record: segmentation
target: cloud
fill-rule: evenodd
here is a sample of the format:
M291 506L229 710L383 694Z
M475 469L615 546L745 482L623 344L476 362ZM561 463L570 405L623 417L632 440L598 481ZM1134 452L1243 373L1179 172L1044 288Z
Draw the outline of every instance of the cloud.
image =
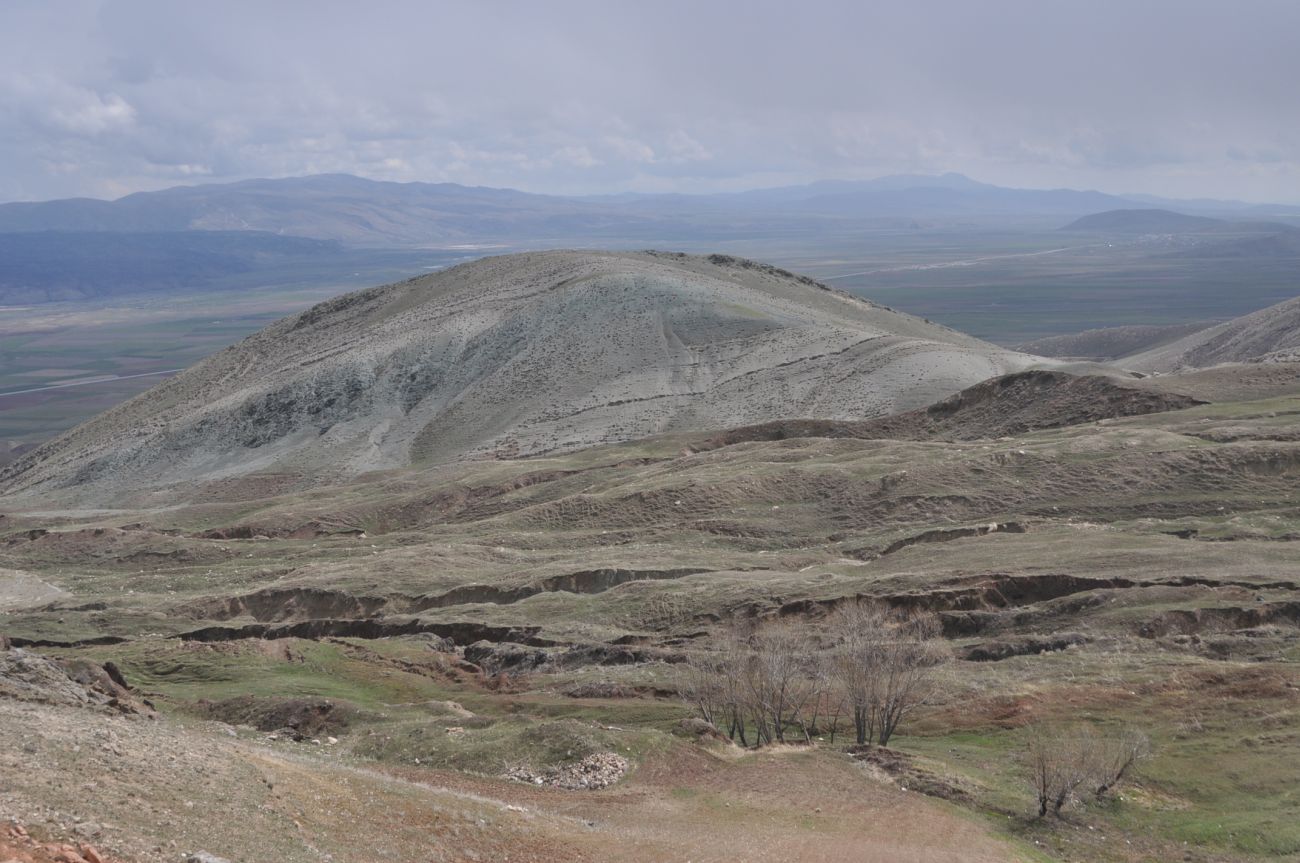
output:
M601 148L610 153L616 158L626 163L637 164L652 164L658 160L654 149L644 142L623 136L612 135L603 137L600 142Z
M601 160L597 159L586 145L567 145L555 151L553 158L557 163L571 165L578 168L591 168L602 164Z
M449 181L560 192L731 189L773 183L915 171L962 171L991 182L1300 201L1300 112L1290 111L1300 63L1291 40L1300 29L1300 4L1285 0L1230 4L1208 0L986 0L902 0L865 4L849 0L751 1L741 14L726 0L615 4L586 0L425 4L414 0L193 4L150 0L9 0L0 6L0 200L109 193L187 182L342 170L383 179Z
M667 159L672 162L682 163L691 162L707 161L713 158L712 153L700 143L683 130L675 129L667 137L666 143Z
M134 122L136 110L116 93L103 94L88 90L56 86L46 89L41 109L43 117L54 130L82 136L94 136L111 131L125 129ZM52 91L64 91L57 95L63 98L51 99Z

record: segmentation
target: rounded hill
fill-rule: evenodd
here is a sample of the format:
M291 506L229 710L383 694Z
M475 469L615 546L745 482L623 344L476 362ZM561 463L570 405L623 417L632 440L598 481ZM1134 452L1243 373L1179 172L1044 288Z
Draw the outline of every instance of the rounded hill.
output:
M484 457L517 457L675 431L714 429L792 417L863 419L924 406L980 381L1028 367L1035 359L826 288L806 277L730 256L557 251L491 257L405 282L346 294L283 320L32 452L0 473L0 492L54 496L80 505L113 506L228 494L250 497L344 479L371 471Z

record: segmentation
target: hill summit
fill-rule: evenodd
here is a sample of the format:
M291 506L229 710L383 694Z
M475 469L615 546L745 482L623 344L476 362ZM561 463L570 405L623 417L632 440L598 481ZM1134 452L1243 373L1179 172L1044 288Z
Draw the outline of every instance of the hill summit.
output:
M346 294L275 324L27 455L0 474L0 490L7 493L64 491L58 496L100 506L200 498L216 493L252 496L345 479L371 471L484 457L534 455L667 432L712 429L791 417L861 419L921 407L987 378L1027 368L1035 359L829 289L806 277L731 256L556 251L489 258L397 284ZM170 489L157 499L140 493Z

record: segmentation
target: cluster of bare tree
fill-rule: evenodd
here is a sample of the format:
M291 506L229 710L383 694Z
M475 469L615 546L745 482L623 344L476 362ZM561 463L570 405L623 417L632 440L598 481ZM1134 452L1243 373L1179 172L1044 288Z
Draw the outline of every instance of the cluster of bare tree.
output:
M1077 724L1061 727L1038 726L1032 729L1027 739L1025 757L1032 786L1036 794L1039 818L1051 811L1057 816L1069 802L1089 796L1099 801L1121 783L1135 764L1151 752L1148 737L1136 729L1124 728L1110 734L1103 734L1090 725Z
M830 616L821 632L802 624L778 623L731 629L709 653L697 653L682 671L679 686L682 696L698 710L701 717L744 746L788 741L791 735L806 742L827 733L833 742L842 720L851 719L856 743L886 746L904 718L930 695L934 668L946 658L937 618L933 614L901 611L863 604L847 606Z

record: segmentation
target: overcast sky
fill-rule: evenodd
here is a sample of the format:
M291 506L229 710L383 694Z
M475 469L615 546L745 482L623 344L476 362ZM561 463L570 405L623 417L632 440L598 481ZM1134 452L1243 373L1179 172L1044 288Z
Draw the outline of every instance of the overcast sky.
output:
M1300 202L1300 0L1060 0L803 0L799 2L656 0L406 2L100 0L0 0L0 201L80 195L107 197L184 183L345 171L377 179L447 181L562 193L731 190L820 179L957 171L995 184Z

